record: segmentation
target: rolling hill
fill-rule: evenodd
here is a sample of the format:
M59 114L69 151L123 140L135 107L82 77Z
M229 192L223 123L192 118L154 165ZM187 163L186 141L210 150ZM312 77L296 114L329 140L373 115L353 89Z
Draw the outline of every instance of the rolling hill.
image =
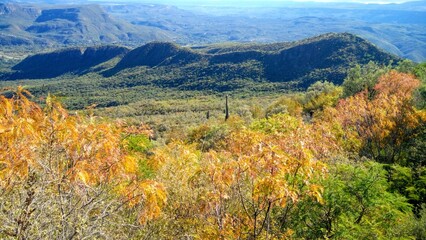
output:
M126 54L129 50L129 48L113 46L98 46L100 47L77 48L71 48L48 53L34 55L25 59L11 69L17 71L10 77L15 79L22 78L28 78L32 79L43 78L52 78L60 76L67 73L81 74L90 71L90 68L114 58Z
M163 87L176 87L181 89L225 91L263 83L291 84L303 88L318 80L327 80L337 83L341 83L345 77L347 69L355 64L365 64L372 61L382 64L387 64L391 61L397 62L399 58L382 51L367 41L357 36L346 33L337 34L331 33L295 42L270 44L258 44L223 46L207 46L194 48L182 47L175 44L164 42L153 42L131 50L121 47L102 47L82 49L75 48L30 56L12 68L15 72L5 78L14 79L30 78L35 79L57 77L66 74L75 74L80 75L92 72L111 79L125 79L126 84L135 85L148 83ZM92 68L114 58L117 64L104 64L110 68Z

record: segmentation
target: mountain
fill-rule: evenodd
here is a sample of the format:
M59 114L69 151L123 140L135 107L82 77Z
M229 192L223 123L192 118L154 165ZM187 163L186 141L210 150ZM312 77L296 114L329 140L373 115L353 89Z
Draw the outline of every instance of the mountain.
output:
M13 79L26 78L32 79L43 78L54 78L68 73L79 74L90 71L90 68L110 60L116 57L121 56L129 52L129 48L114 46L102 46L98 47L78 48L71 48L48 53L39 54L28 57L11 69L17 71L9 77Z
M0 3L0 43L6 45L85 45L97 43L134 42L144 42L156 40L171 40L173 35L160 29L144 26L136 26L121 20L115 19L108 14L98 5L38 5L16 4L8 3L4 4Z
M153 42L137 48L133 50L123 57L123 59L118 63L117 67L118 69L135 67L138 66L145 66L154 67L160 65L169 65L176 64L183 65L200 60L202 55L191 50L191 49L179 47L178 45L171 43Z
M100 74L104 77L126 82L124 85L152 84L162 87L176 87L182 89L224 91L264 84L275 84L285 88L290 86L305 88L315 81L322 80L327 80L337 83L342 83L348 69L355 64L365 64L372 61L382 64L399 61L400 59L379 49L367 41L357 36L346 33L331 33L295 42L268 44L245 44L227 46L211 45L191 48L179 46L175 44L162 42L153 42L134 49L130 51L126 48L116 47L108 47L88 48L84 50L75 48L43 54L34 55L27 58L13 68L16 72L9 76L8 79L37 78L50 78L69 73L78 74L92 72ZM113 58L118 58L116 65L104 64L111 68L92 68L96 65L105 63Z
M150 41L165 41L185 45L203 45L221 42L252 43L270 43L296 41L331 32L347 32L358 35L391 53L417 62L426 61L426 1L409 2L402 4L377 4L306 2L267 1L260 4L232 1L228 3L214 1L201 3L181 1L173 1L179 6L172 6L164 1L160 4L138 3L134 1L115 3L104 1L88 1L82 0L70 2L65 0L59 1L42 1L32 0L31 3L4 1L10 3L0 3L0 44L9 50L6 54L15 52L14 46L32 53L37 52L46 47L59 48L66 46L90 46L96 44L119 44L134 47Z
M268 1L259 4L244 2L219 2L215 1L208 4L182 4L178 7L156 4L105 4L104 8L112 15L126 20L136 25L155 27L176 34L178 43L185 44L208 44L220 42L258 42L267 43L299 40L330 32L347 32L358 35L372 42L378 46L392 53L418 62L426 60L426 1L410 2L403 4L376 4L308 2Z
M7 3L0 3L0 43L2 46L13 45L28 45L32 44L37 41L40 43L47 43L44 40L36 38L30 34L23 31L26 27L30 25L41 13L41 9L37 7L28 5Z

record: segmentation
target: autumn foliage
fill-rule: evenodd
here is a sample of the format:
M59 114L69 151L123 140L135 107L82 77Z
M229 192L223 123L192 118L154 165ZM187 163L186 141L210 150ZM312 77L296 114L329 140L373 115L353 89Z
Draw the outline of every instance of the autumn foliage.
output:
M393 163L401 161L404 153L402 149L412 136L415 129L423 123L426 119L425 112L416 110L411 101L414 90L419 86L420 82L411 75L392 71L380 77L372 95L365 91L359 93L346 99L341 100L335 109L328 109L333 112L334 118L343 128L346 140L354 144L348 146L351 150L356 152L360 151L362 155L372 158L385 163Z
M286 115L278 115L272 118L256 121L251 125L230 133L226 140L226 148L219 150L211 150L204 152L196 149L196 145L184 146L181 142L176 142L157 152L156 156L163 166L158 174L161 181L167 186L179 186L179 189L171 187L169 198L172 202L165 210L166 214L174 220L168 228L175 230L182 224L195 224L187 229L182 229L178 232L168 232L168 234L180 237L188 235L201 239L255 239L259 238L274 239L284 238L291 235L291 229L281 229L275 213L279 209L283 209L289 204L296 204L301 196L311 196L319 202L322 202L322 187L314 183L313 179L317 177L324 177L327 171L325 163L326 159L339 151L333 137L325 135L322 129L313 125L305 124L302 119ZM317 137L323 137L324 141L319 145Z
M123 121L108 121L83 113L69 114L54 97L48 96L43 107L29 100L32 95L20 87L11 98L0 96L0 237L21 239L36 238L70 239L74 238L151 239L351 239L408 239L425 234L420 221L422 204L426 202L426 192L422 191L426 170L421 159L426 117L425 111L415 107L413 95L421 83L413 75L390 71L379 78L375 85L342 100L343 89L328 82L315 83L304 95L282 98L265 111L265 117L247 122L234 116L221 123L209 121L177 139L168 139L166 144L154 143L154 132L147 125L130 125Z
M161 207L166 199L164 187L160 183L147 179L137 179L138 159L130 153L126 152L122 134L123 130L112 123L99 121L94 117L85 117L78 115L69 115L54 98L48 97L44 108L29 100L30 93L20 87L13 98L0 97L0 175L0 185L3 193L13 195L13 191L22 185L27 192L22 206L27 209L19 214L22 219L18 220L10 219L9 226L3 219L6 234L20 238L34 234L35 229L31 229L33 219L42 211L49 212L37 205L42 203L36 201L39 194L52 194L64 199L52 202L49 207L60 209L62 221L72 221L72 215L65 210L71 193L72 197L80 199L74 208L83 207L91 208L94 201L98 201L96 194L104 195L102 188L108 188L111 194L121 198L124 205L131 207L140 206L139 222L144 222L159 216ZM54 231L53 236L60 236L66 232L71 233L78 230L58 224L62 229ZM103 214L97 205L97 210L91 213L95 219ZM96 197L91 196L93 190Z

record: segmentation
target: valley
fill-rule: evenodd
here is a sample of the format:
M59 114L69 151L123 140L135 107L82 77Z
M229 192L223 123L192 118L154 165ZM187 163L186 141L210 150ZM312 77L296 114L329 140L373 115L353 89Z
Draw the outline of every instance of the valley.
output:
M58 0L0 0L0 239L254 239L426 239L426 61L426 2L318 2L264 0L207 0L202 2L193 0Z
M165 42L153 42L132 49L126 47L110 46L79 48L71 48L30 56L5 71L0 82L1 87L25 86L37 98L44 99L49 93L58 97L69 110L82 110L93 105L97 114L107 117L137 119L156 127L185 126L189 127L205 121L208 111L212 119L222 119L224 99L225 95L230 95L231 113L245 117L250 116L250 110L259 107L265 108L280 96L293 92L306 90L315 81L327 81L341 85L350 68L358 64L363 65L373 62L385 66L398 63L401 59L377 48L366 40L350 34L325 34L301 41L269 44L215 44L191 48Z

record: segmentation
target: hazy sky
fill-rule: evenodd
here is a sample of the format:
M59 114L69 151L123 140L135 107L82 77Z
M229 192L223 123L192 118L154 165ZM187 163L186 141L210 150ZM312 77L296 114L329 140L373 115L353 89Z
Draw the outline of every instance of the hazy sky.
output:
M329 2L346 2L365 3L398 3L407 2L411 0L290 0L292 1L284 0L267 0L266 2L274 2L278 3L283 2ZM264 2L266 1L264 0L241 0L235 2L260 3ZM228 0L209 0L208 1L212 2L225 3L230 1ZM201 2L199 1L193 1L194 2ZM191 2L192 2L191 0L187 0Z
M413 0L289 0L232 0L108 0L111 2L135 2L166 3L171 4L176 3L176 4L180 3L203 4L215 4L213 3L222 4L226 4L230 3L235 4L260 4L267 2L270 3L278 3L301 2L341 2L364 3L377 3L381 4L394 3L400 3L407 2ZM101 0L92 0L95 1L103 1Z
M382 4L391 3L399 3L408 2L411 0L293 0L299 2L304 2L310 1L311 2L346 2L363 3L378 3ZM284 2L278 0L274 2Z

